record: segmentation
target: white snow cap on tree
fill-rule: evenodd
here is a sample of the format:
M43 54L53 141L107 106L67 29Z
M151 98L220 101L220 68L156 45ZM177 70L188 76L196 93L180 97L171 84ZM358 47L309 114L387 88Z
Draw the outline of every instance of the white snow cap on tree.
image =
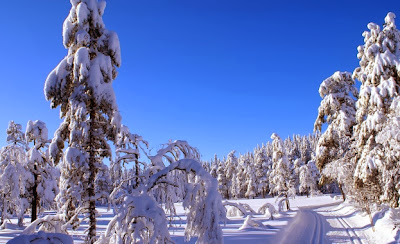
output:
M105 1L89 0L82 0L78 1L72 0L71 2L72 6L69 15L64 22L63 31L64 46L69 49L68 54L60 63L49 75L46 81L44 90L47 100L50 100L53 108L61 105L61 117L64 117L66 112L71 109L77 119L83 116L87 113L86 109L90 99L94 99L95 104L99 106L101 103L103 112L113 117L110 121L116 124L120 123L120 118L112 85L112 81L116 78L117 74L116 67L120 67L121 59L119 40L115 32L107 30L102 20L102 16L105 6Z
M6 131L7 135L7 142L11 144L19 144L25 146L26 146L25 140L25 136L23 132L22 131L22 125L20 124L15 123L14 121L10 121L8 127Z
M328 125L327 129L320 137L316 151L316 164L321 171L329 164L343 158L345 153L347 153L350 146L351 140L353 133L353 127L356 123L356 99L358 96L358 91L354 86L355 82L350 73L337 71L331 76L323 81L320 86L319 91L321 98L323 99L318 109L318 116L314 124L314 131L320 132L323 124L327 123ZM328 180L333 180L325 174L320 181L324 184Z
M321 127L323 123L331 124L335 120L335 128L340 136L351 135L350 129L355 123L355 102L354 98L357 98L358 92L354 85L355 83L351 76L351 73L347 72L342 72L336 71L333 75L322 82L319 89L319 94L323 99L320 104L318 117L314 126L315 130L321 131Z
M43 144L41 143L46 143L48 139L48 130L45 123L44 122L39 120L33 121L29 120L27 124L26 131L25 135L27 142L33 141L37 141L35 142L38 143Z

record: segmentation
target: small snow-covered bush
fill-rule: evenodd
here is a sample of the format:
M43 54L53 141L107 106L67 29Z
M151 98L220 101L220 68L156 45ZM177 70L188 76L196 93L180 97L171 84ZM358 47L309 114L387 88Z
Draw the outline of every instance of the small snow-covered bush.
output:
M255 220L249 215L248 215L245 220L243 224L243 225L238 229L241 230L249 228L265 228L265 225L260 221Z
M278 203L278 211L281 212L290 210L288 203L289 202L288 198L283 198L279 200Z
M121 206L118 211L118 213L110 222L105 233L96 243L101 244L133 243L139 242L142 243L173 243L170 237L167 226L167 220L164 211L154 199L147 194L142 194L138 196L126 196Z
M257 214L263 214L265 216L271 218L269 219L273 219L273 214L278 214L278 210L277 212L275 208L272 204L268 203L266 203L260 207L257 212L259 213Z
M226 207L226 206L230 206L230 214L237 213L239 213L240 216L244 216L251 215L242 204L238 203L228 202L229 201L225 201L221 204ZM235 209L236 210L231 210L231 209ZM233 216L237 216L239 215L235 215ZM232 215L231 217L233 217Z
M245 214L236 207L234 206L229 206L227 209L227 217L234 217L241 216L245 216Z

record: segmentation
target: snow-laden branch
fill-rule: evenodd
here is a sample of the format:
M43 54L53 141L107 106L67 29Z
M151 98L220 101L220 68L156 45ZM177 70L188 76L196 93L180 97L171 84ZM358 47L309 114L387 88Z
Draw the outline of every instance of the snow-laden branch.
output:
M183 158L188 159L194 159L198 160L200 159L200 155L197 149L189 145L187 141L180 140L176 140L176 141L167 143L167 146L157 151L157 154L153 156L148 156L154 166L159 166L164 167L165 165L162 159L166 159L170 164L175 162L179 160L182 154L183 154Z
M222 203L222 198L218 191L218 181L210 175L202 166L199 162L193 159L182 159L171 164L149 178L148 182L145 186L143 190L148 192L156 185L158 181L170 172L174 170L181 170L187 173L194 173L196 176L194 184L189 184L187 187L187 191L182 205L189 210L187 217L187 225L185 232L186 240L189 240L193 236L198 236L198 243L218 243L222 242L222 231L218 221L226 219L226 213Z
M28 226L25 229L22 233L22 234L29 235L34 234L39 225L41 225L38 230L39 231L44 231L48 232L61 233L68 234L66 227L63 223L64 218L62 215L58 214L59 215L48 215L42 218L39 218L34 221Z
M154 199L145 193L138 196L127 196L124 198L123 205L120 207L119 212L110 222L105 233L96 243L100 244L135 243L139 240L143 243L174 243L170 238L167 226L167 220L164 211Z
M134 193L138 195L125 195L117 214L108 226L106 233L101 237L97 243L101 244L106 243L130 243L134 240L140 240L144 243L167 243L172 242L169 236L165 212L155 200L152 194L152 189L159 184L174 184L166 179L169 174L176 170L182 171L195 176L192 183L185 182L185 195L183 201L183 207L188 209L187 220L187 226L185 230L185 237L187 241L194 236L198 237L197 243L223 243L222 231L219 224L220 220L225 220L226 216L225 210L222 204L222 199L217 190L218 184L216 180L204 169L200 163L193 159L181 159L160 170L148 178L147 182L141 184Z

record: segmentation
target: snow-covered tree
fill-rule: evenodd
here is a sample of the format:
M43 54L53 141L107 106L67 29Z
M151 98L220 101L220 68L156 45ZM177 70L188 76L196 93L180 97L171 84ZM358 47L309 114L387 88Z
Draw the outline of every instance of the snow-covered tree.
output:
M355 114L356 116L356 102L355 100L358 96L358 91L354 86L355 82L352 78L350 73L338 71L321 83L319 90L322 100L318 110L318 116L314 125L314 131L320 132L323 124L328 124L326 131L320 137L316 151L316 161L318 168L323 172L328 172L323 170L328 164L333 163L337 166L340 165L334 162L337 160L342 160L350 148L351 138L353 134L353 127L356 123ZM336 179L324 175L321 179L321 184L326 184ZM343 181L339 182L337 181L342 192L343 196ZM341 170L345 170L349 168L344 168Z
M227 158L225 162L225 167L224 171L226 180L227 194L227 199L229 199L233 197L232 194L232 187L234 187L233 184L236 183L232 181L233 176L234 177L237 165L238 165L238 160L236 156L235 155L236 151L234 150L227 155Z
M218 189L219 192L224 199L227 199L229 196L229 190L227 186L227 181L230 179L226 179L225 168L224 161L219 161L219 164L216 173L217 173Z
M31 223L37 218L38 207L40 211L43 207L48 209L53 206L53 204L55 197L58 193L58 180L59 172L53 165L49 159L47 150L48 140L48 131L45 123L39 120L33 121L29 120L27 124L25 135L26 141L28 143L32 142L34 147L31 147L27 153L27 168L32 177L29 178L34 181L28 181L27 186L28 192L28 196L31 206Z
M292 178L292 183L296 190L296 193L301 193L300 188L300 179L301 167L305 165L301 158L297 158L293 163L291 166L292 166L291 170Z
M301 158L302 156L301 147L302 137L299 135L293 135L293 139L291 140L287 140L291 138L287 138L284 142L288 156L288 160L291 162L293 162L297 159Z
M264 146L260 147L255 148L254 153L255 174L256 184L257 196L261 195L264 198L269 191L269 186L268 171L270 171L272 164L271 158L268 157Z
M142 137L138 135L130 133L129 128L126 126L122 125L119 133L118 133L116 145L117 146L116 153L116 159L114 163L115 165L119 165L123 164L124 166L132 162L134 163L133 167L133 171L134 175L131 176L133 180L134 184L132 187L135 188L139 185L141 168L143 169L146 165L146 163L141 161L139 158L140 153L138 152L142 149L141 144L143 144L146 148L149 144L145 141L144 141ZM117 166L119 168L121 167Z
M214 158L211 162L211 169L210 174L213 176L211 177L217 178L217 169L219 164L219 160L216 154L215 153Z
M0 191L1 217L0 224L3 228L6 220L12 217L10 214L14 214L18 215L18 225L23 226L23 216L29 205L28 199L26 197L26 182L31 181L30 176L25 167L26 163L26 150L27 146L25 140L25 136L22 130L22 125L14 123L14 121L10 121L7 130L7 145L0 150Z
M250 152L248 152L245 156L246 160L244 161L245 163L245 184L243 189L244 195L247 198L253 198L256 196L257 190L257 183L255 173L256 173L255 168L256 170L254 159L254 154Z
M256 195L257 190L256 187L255 178L252 174L249 178L247 186L247 191L246 189L245 197L250 199L254 199L254 198Z
M353 159L356 164L355 175L356 187L361 190L370 189L369 194L365 194L372 202L386 202L395 207L399 206L400 174L400 156L399 152L400 146L400 139L399 135L400 127L399 123L400 119L399 109L400 99L399 95L400 75L400 34L395 24L395 13L388 13L382 30L379 25L372 23L367 24L369 31L364 32L364 45L358 47L359 67L354 70L353 78L362 82L358 101L356 117L357 121L354 131L355 143L354 147L357 151L354 155Z
M219 221L225 219L225 211L222 204L222 199L217 189L218 185L217 180L210 175L202 166L198 161L199 155L196 149L192 148L184 141L176 141L170 143L164 148L158 151L156 156L149 156L152 164L144 174L144 180L139 182L139 186L130 194L119 194L119 199L115 200L121 202L121 206L117 210L117 215L111 220L105 233L97 243L130 243L138 241L142 243L170 243L171 241L167 227L165 212L152 196L152 189L164 184L176 185L168 179L171 179L167 176L175 171L180 171L187 176L194 174L194 177L186 177L187 181L183 184L185 191L185 195L183 199L183 207L188 210L187 221L187 225L185 231L185 237L187 241L194 236L198 237L197 243L222 243L222 233ZM167 167L163 166L162 158L164 158L170 163ZM117 188L109 197L114 198L118 190ZM183 153L183 159L180 159L181 152Z
M270 173L269 177L269 181L273 184L273 188L271 188L271 193L276 194L279 196L283 196L286 200L287 209L290 209L288 197L293 194L294 189L292 185L290 185L291 176L289 168L289 164L284 146L282 139L276 134L274 133L271 135L273 151L273 155L272 160L273 162L271 175Z
M316 167L314 163L315 162L310 161L309 163L304 165L300 167L299 172L299 183L300 183L299 187L299 191L300 193L304 193L308 196L310 193L313 194L318 191L317 190L317 183L318 179L315 169L316 171Z
M311 160L312 160L312 150L310 141L308 137L306 136L302 136L304 137L301 137L300 147L301 159L303 162L307 162Z
M71 220L76 213L76 208L80 208L85 213L89 214L89 225L87 241L92 244L96 238L96 220L95 201L101 197L96 191L95 181L97 173L103 166L102 158L111 156L111 149L107 141L114 142L120 125L120 117L112 84L117 75L116 69L121 64L119 40L117 34L106 29L102 19L106 3L102 0L73 0L70 12L63 25L63 44L68 50L68 54L47 77L44 89L46 99L50 101L52 109L61 106L60 117L64 120L56 131L50 147L50 157L55 162L59 162L62 157L61 170L61 178L60 193L58 199L60 209L65 213L66 221ZM63 154L64 143L69 145Z

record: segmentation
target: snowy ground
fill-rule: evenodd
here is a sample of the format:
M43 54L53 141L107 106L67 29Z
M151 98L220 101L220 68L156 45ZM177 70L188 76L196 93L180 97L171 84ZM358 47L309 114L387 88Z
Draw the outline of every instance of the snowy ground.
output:
M262 215L253 215L252 220L261 222L263 225L256 227L248 225L242 227L245 221L246 217L229 217L226 223L223 227L224 239L225 243L243 243L247 241L251 243L283 243L287 244L292 243L398 243L400 239L394 224L394 219L398 219L399 214L391 210L382 211L374 214L375 232L371 228L369 217L356 211L351 206L342 203L340 199L327 195L315 197L297 197L290 201L292 210L278 214L273 221ZM177 210L179 216L171 220L173 227L170 227L170 232L173 239L176 243L184 243L184 237L185 219L183 207L178 203ZM10 239L19 234L22 230L15 225L16 220L13 220L11 224L8 224L7 229L0 231L0 243L5 243ZM106 208L99 208L98 228L98 232L103 232L109 221L113 216L112 212L108 212ZM277 203L271 198L250 200L246 199L230 201L233 202L247 203L256 211L264 204L268 202L277 207ZM83 231L86 226L82 225L79 230L70 232L74 239L74 243L83 243L84 237ZM29 223L29 219L27 215L25 223ZM189 243L195 243L196 239L192 239Z

